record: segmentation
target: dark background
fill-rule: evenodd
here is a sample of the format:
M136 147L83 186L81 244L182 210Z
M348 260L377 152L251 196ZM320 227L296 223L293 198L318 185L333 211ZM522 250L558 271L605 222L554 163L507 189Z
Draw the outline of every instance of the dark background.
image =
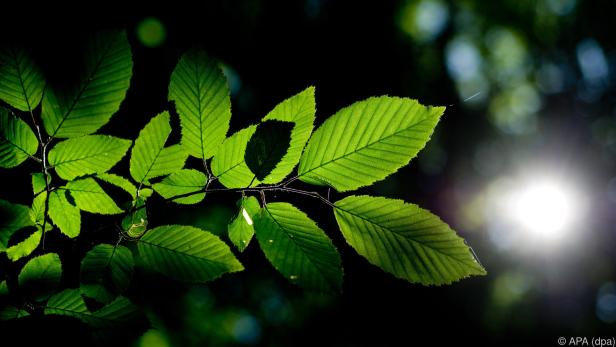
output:
M487 277L467 279L446 287L425 287L398 280L372 266L352 250L339 235L333 215L317 202L290 196L268 196L268 201L287 200L306 211L333 239L342 255L345 274L343 293L335 296L307 293L286 282L269 265L255 243L239 258L247 268L242 274L228 275L208 286L188 286L140 271L127 296L140 305L162 333L134 342L144 331L134 328L104 337L112 344L160 345L375 346L446 344L541 346L557 345L558 336L614 336L616 315L615 259L614 210L616 195L614 156L616 152L616 40L613 34L616 6L614 1L390 1L370 2L319 0L295 1L256 1L176 2L124 11L127 4L107 4L86 11L48 4L38 8L4 9L0 25L3 44L16 43L30 47L50 80L62 80L77 70L81 42L98 30L125 28L131 42L134 64L132 83L121 109L101 132L133 139L152 116L173 106L166 101L169 76L183 51L198 45L223 62L232 88L232 132L256 122L281 101L311 85L316 87L317 125L344 106L371 96L384 94L416 98L425 104L449 106L430 145L410 165L389 178L360 192L404 199L436 212L469 242L488 271ZM530 240L504 246L495 239L490 198L484 195L494 181L539 163L543 169L572 174L583 188L587 209L573 236L558 246L532 244ZM149 210L151 226L171 222L197 225L222 235L239 196L231 194L207 197L205 202L192 208L163 205L155 198ZM3 334L29 341L75 343L99 339L86 328L68 319L33 318L1 325ZM144 46L137 33L138 25L147 17L156 17L167 31L165 40L156 49ZM0 179L13 181L10 190L4 186L0 197L27 204L29 189L29 179L3 170ZM72 245L57 241L56 247L68 249L68 258L77 263L94 240L114 240L112 227ZM482 65L477 72L472 59L457 70L451 65L465 57L455 54L455 42L470 43ZM434 15L430 3L447 14L438 30L416 24L420 16ZM77 270L69 267L63 280L70 286ZM124 160L115 171L126 176L129 164ZM596 55L584 65L584 48ZM601 53L608 70L596 69ZM95 230L100 221L94 220L84 226Z

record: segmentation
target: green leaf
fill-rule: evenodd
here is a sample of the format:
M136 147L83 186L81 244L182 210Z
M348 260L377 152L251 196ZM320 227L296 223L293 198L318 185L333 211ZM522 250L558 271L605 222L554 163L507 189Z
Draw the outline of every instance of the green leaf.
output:
M82 261L81 266L81 282L85 284L112 284L113 291L117 294L122 293L128 286L132 278L134 263L132 255L129 249L121 245L115 246L104 244L99 244L88 252Z
M79 289L66 289L50 298L43 312L47 315L62 315L76 318L93 327L98 328L112 328L129 322L139 315L138 308L127 299L123 297L119 297L111 303L94 312L89 311L82 297Z
M270 184L278 183L291 173L299 160L305 145L312 133L316 110L314 93L315 91L314 87L308 87L307 89L287 99L276 106L262 121L275 120L295 123L291 133L290 145L286 153L269 175L261 183Z
M216 236L204 230L190 226L169 225L155 228L147 232L138 242L138 251L141 258L147 266L172 278L183 281L202 283L215 279L226 273L240 271L244 269L242 265L235 257L227 245Z
M42 105L42 118L45 129L50 136L61 138L76 137L93 133L108 122L113 114L119 109L129 87L133 64L129 45L124 32L104 32L96 35L87 42L84 59L84 70L79 81L72 88L57 90L47 86L44 95Z
M10 238L14 232L25 227L26 227L35 225L30 218L29 208L23 205L10 203L10 202L0 199L0 252L6 250Z
M256 178L253 182L253 174L247 165L244 158L248 142L256 130L257 126L253 125L237 132L225 140L212 160L211 165L212 172L218 179L221 184L228 188L244 188L249 186L252 181L254 186L260 183Z
M47 191L43 191L36 196L33 201L32 206L29 212L30 218L32 224L41 225L41 227L43 223L45 218L45 203L47 195Z
M36 195L46 190L46 183L44 178L44 174L39 172L40 173L33 173L32 176L32 182L33 194ZM47 184L51 183L51 179L49 175L47 175Z
M230 239L240 252L243 252L250 242L254 234L254 229L253 222L259 212L261 207L258 201L255 197L252 196L248 197L243 197L238 201L239 211L237 215L228 226L228 234Z
M80 292L84 298L92 299L98 303L103 304L107 304L112 302L117 296L109 291L104 285L100 284L84 284L82 283L79 288Z
M130 212L127 216L123 218L122 223L122 228L130 237L137 238L142 236L145 232L147 228L148 222L147 214L145 204L145 199L139 196L133 201Z
M339 111L327 120L317 129L308 143L300 161L298 176L304 182L317 185L328 185L340 191L350 191L383 179L409 163L426 144L445 109L444 107L426 107L411 99L384 96L371 98L353 104Z
M42 228L37 226L37 228L24 240L16 244L11 246L6 249L7 257L12 261L16 261L29 255L37 248L40 243L42 236Z
M203 159L208 159L214 155L218 147L226 137L231 116L231 105L228 85L225 76L215 60L211 58L202 50L191 50L183 55L172 74L169 86L169 100L174 101L179 115L182 128L182 145L190 155Z
M127 179L123 177L114 174L108 173L101 173L96 176L96 178L120 188L126 192L134 199L136 198L137 188Z
M335 203L335 214L339 227L348 243L371 263L399 278L415 283L430 285L448 284L472 275L482 275L486 273L464 241L446 224L433 214L415 205L399 200L366 196L350 196Z
M49 253L31 259L25 264L18 276L18 284L22 291L29 297L37 301L41 301L46 299L55 291L59 284L62 274L62 266L59 255L55 253Z
M321 291L340 291L342 284L342 270L340 256L331 241L321 229L304 213L289 203L277 202L267 204L261 211L255 220L256 237L266 257L279 272L292 282L306 288Z
M181 195L199 191L205 189L207 178L203 173L193 169L184 169L173 173L165 178L159 183L153 185L152 188L165 199L170 199ZM171 200L174 202L180 204L195 204L200 202L205 198L205 193L201 193L192 195Z
M45 86L45 82L41 71L29 55L24 50L16 48L5 48L0 50L0 98L13 107L22 111L31 111L35 109L41 100Z
M70 193L74 200L76 206L80 209L91 213L102 214L118 214L123 212L109 196L103 190L97 182L92 178L89 177L69 182L66 186L66 188Z
M66 140L59 143L50 150L48 157L49 163L54 167L58 176L66 180L72 180L80 176L97 173L102 173L112 168L115 164L119 162L126 153L132 141L105 135L90 135Z
M60 230L64 234L70 238L73 238L79 235L80 231L81 219L80 213L78 208L70 204L65 195L65 191L53 191L49 197L48 208L49 216L53 222Z
M290 122L273 121L267 121L258 125L257 129L250 139L247 145L244 157L246 164L257 179L261 181L269 175L287 152L290 144L292 125Z
M8 296L9 295L9 291L8 286L6 280L0 282L0 297L4 296Z
M11 168L17 166L30 157L36 154L38 146L38 141L36 136L27 124L22 120L10 114L5 108L0 107L0 167L5 168Z
M22 309L19 309L13 306L5 306L1 308L0 309L0 321L4 321L22 318L30 315L30 313Z
M134 180L140 184L145 183L149 184L149 179L169 174L181 169L184 165L187 155L183 150L180 145L175 145L165 148L164 146L171 131L171 127L169 123L169 113L165 111L152 119L141 131L132 150L130 162L130 173Z

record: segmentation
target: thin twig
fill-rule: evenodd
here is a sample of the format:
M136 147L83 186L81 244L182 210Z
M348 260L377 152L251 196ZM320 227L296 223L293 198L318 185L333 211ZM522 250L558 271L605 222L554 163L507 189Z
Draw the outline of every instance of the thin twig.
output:
M47 217L49 210L49 201L51 190L48 180L48 172L46 151L50 141L47 141L42 147L42 170L44 178L46 194L45 198L43 219L41 245L42 250L44 250L45 244L46 227L47 221Z

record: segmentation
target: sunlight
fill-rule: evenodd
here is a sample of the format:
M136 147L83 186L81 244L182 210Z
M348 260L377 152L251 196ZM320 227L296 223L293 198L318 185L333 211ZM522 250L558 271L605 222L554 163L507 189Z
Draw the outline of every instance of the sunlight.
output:
M575 215L577 208L575 203L576 199L571 189L561 182L555 180L548 179L537 182L526 184L519 190L512 192L510 203L510 214L514 221L526 231L534 236L538 236L545 239L553 240L562 237L566 230L575 219Z

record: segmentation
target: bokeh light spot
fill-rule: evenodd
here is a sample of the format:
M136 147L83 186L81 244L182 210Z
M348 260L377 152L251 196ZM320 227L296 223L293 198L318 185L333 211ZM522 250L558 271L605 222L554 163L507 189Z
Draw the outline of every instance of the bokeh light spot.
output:
M158 47L162 45L165 41L166 37L166 29L164 25L158 18L153 17L149 17L142 20L137 26L137 38L144 46L152 48Z
M606 323L612 323L616 322L616 283L612 282L608 282L601 287L598 292L596 304L596 313L598 318L602 321Z
M408 2L401 10L401 15L399 25L401 30L416 40L422 42L428 42L434 40L445 28L449 19L449 11L447 7L442 1L436 0L425 0L418 2Z

